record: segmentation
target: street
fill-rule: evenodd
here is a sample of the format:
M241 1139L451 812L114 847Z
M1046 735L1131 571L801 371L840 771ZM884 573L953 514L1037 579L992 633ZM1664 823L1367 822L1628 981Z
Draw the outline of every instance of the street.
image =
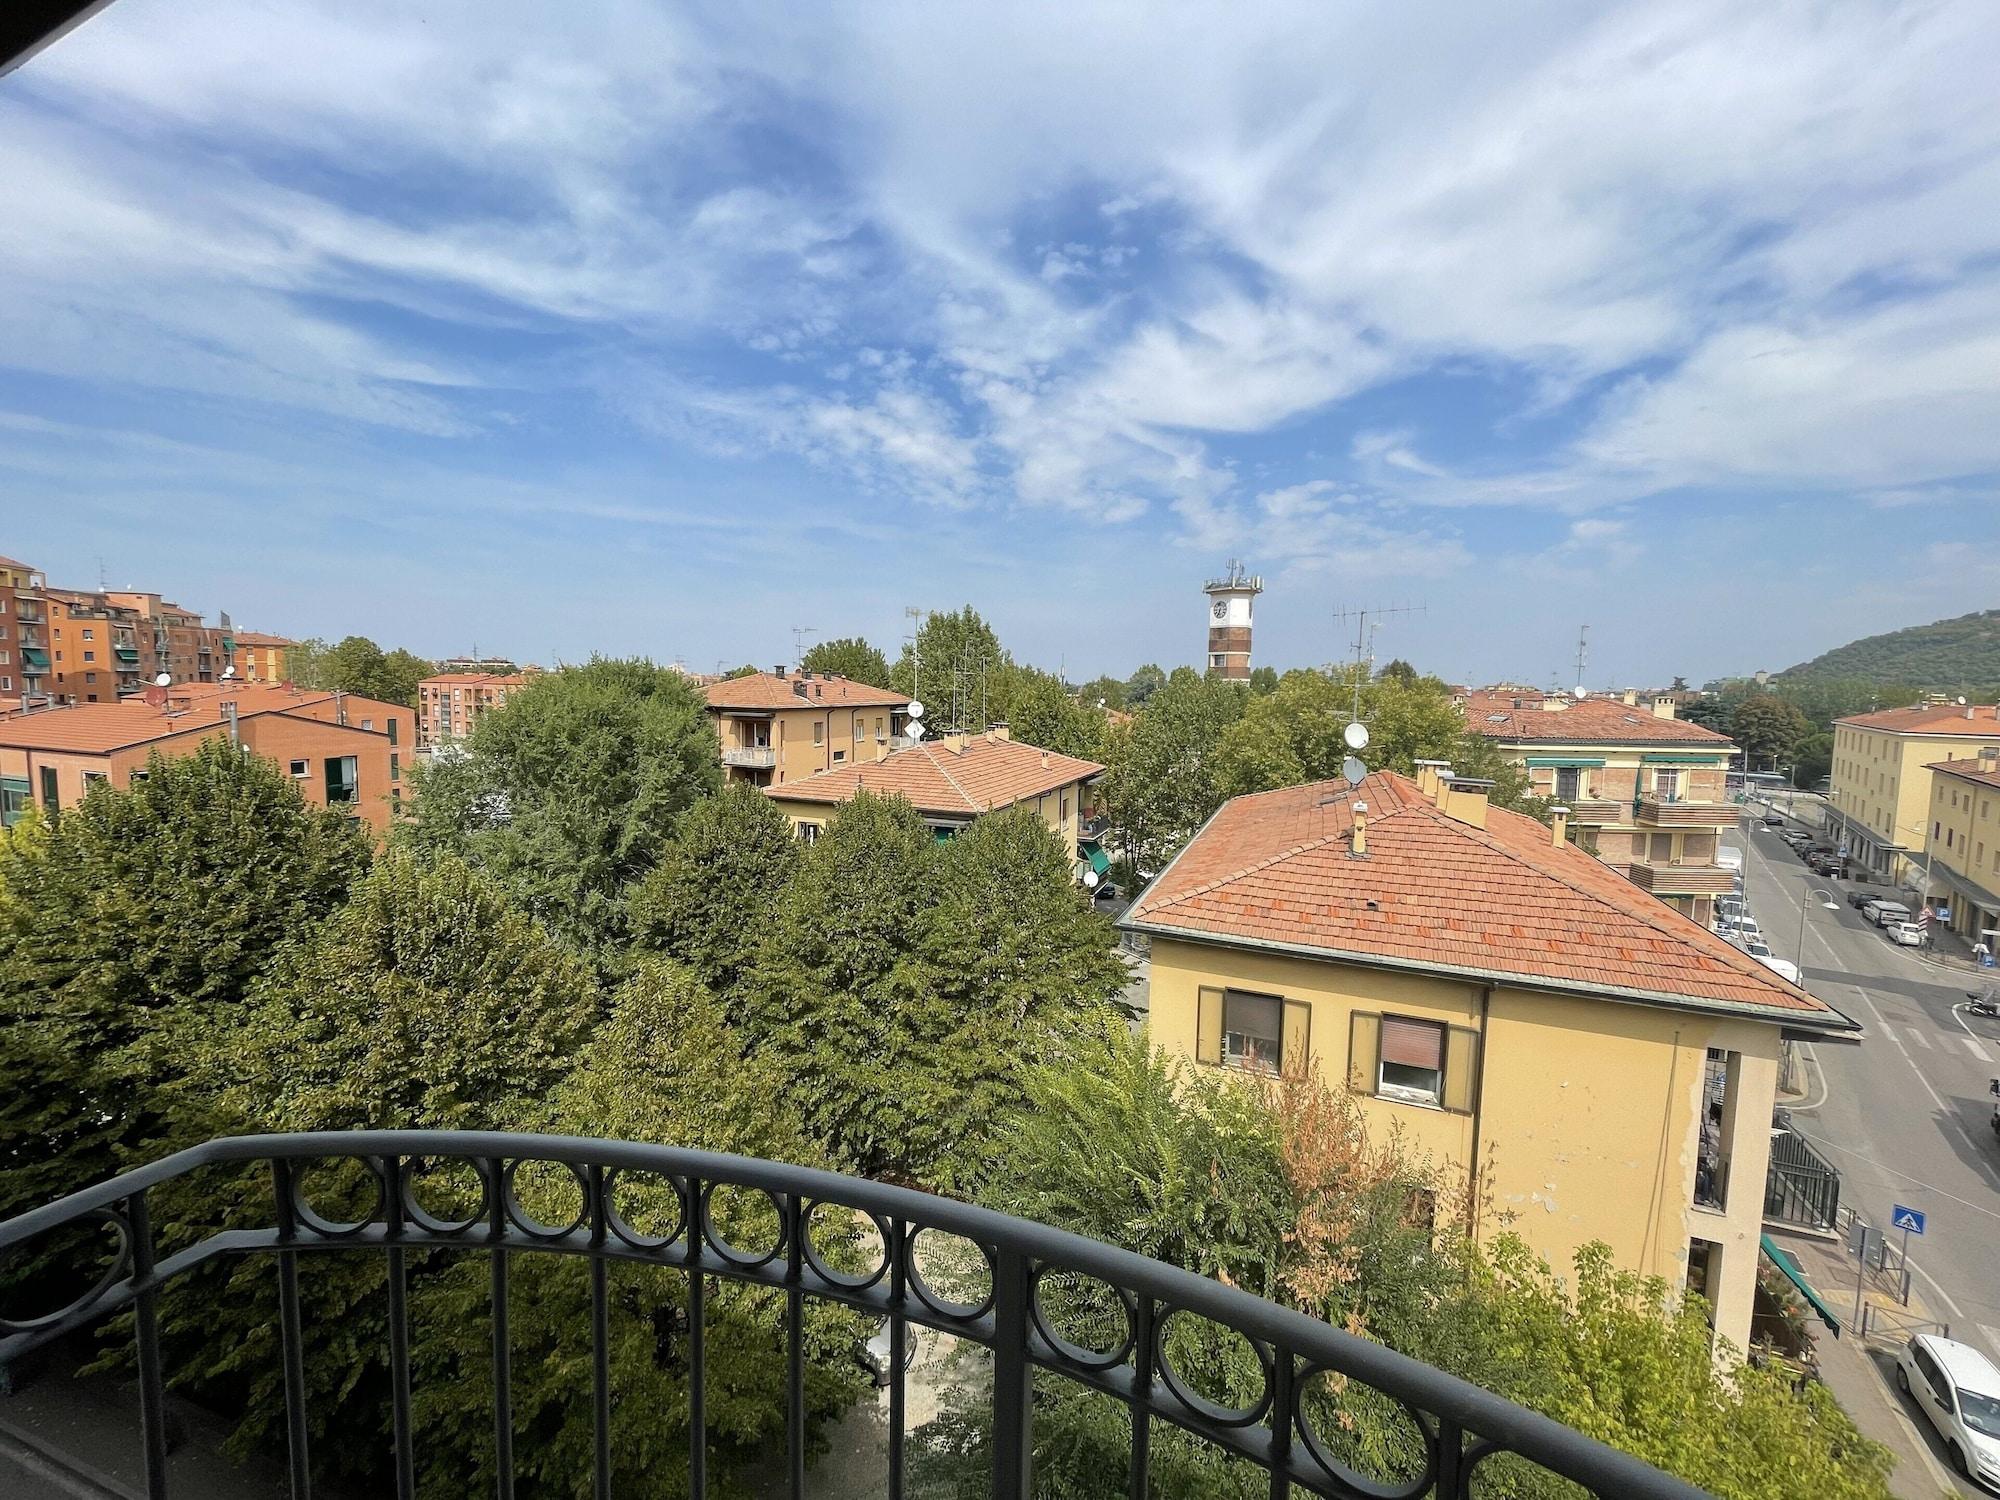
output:
M1793 1123L1842 1173L1842 1200L1885 1231L1898 1203L1927 1213L1925 1234L1909 1243L1919 1296L1957 1337L2000 1361L2000 1144L1990 1126L1989 1080L2000 1075L2000 1025L1957 1010L1978 982L1973 975L1939 967L1892 943L1846 902L1853 884L1815 875L1754 818L1734 841L1747 844L1746 896L1777 956L1798 959L1804 903L1802 983L1868 1028L1860 1044L1822 1042L1805 1046L1809 1065L1803 1102L1790 1107ZM1843 1307L1841 1287L1825 1287L1835 1307ZM1823 909L1829 895L1839 910Z

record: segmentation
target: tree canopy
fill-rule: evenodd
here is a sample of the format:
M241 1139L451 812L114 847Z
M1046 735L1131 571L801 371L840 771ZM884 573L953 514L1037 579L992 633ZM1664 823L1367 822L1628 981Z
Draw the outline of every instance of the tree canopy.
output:
M349 692L414 709L419 682L435 673L435 664L399 647L386 653L369 638L349 635L333 646L316 637L287 648L286 674L301 687Z
M1222 803L1216 754L1225 731L1241 717L1248 695L1244 687L1180 667L1129 724L1120 726L1108 737L1108 772L1102 785L1105 802L1127 858L1147 868L1159 868Z
M743 781L728 782L718 795L701 800L683 817L656 866L636 887L631 898L631 930L635 943L675 958L720 994L731 991L751 963L763 932L770 924L801 848L787 819L761 790Z
M923 701L929 713L928 722L940 730L982 732L995 722L1006 721L1011 683L1002 674L1013 662L990 625L968 604L956 612L928 612L892 670L891 689Z
M798 664L800 670L844 676L860 683L891 690L891 669L884 654L861 637L848 637L817 643L805 652Z

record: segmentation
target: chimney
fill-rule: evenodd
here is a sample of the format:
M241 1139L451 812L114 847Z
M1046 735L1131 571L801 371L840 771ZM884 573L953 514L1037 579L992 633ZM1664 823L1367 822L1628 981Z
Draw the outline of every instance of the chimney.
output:
M1637 698L1637 689L1628 688L1622 692L1622 702L1627 706L1636 706Z
M1002 741L1011 741L1011 731L1009 725L1003 721L992 723L987 733L987 738Z
M781 663L773 666L773 675L781 680L787 677L787 669L785 664Z
M223 702L219 705L228 722L230 741L233 748L241 749L240 723L238 719L237 704L232 700Z
M1417 760L1415 764L1417 771L1417 784L1423 796L1435 804L1437 800L1441 775L1449 772L1449 763L1441 760Z
M1350 857L1367 857L1366 828L1367 805L1365 801L1356 800L1352 805L1352 825Z
M1488 809L1488 793L1493 785L1492 781L1467 778L1453 778L1443 782L1439 810L1454 820L1475 828L1485 829Z
M1555 847L1562 847L1567 841L1567 829L1570 810L1567 806L1558 806L1551 809L1552 819L1552 842Z
M1672 720L1676 718L1676 711L1674 701L1670 695L1659 695L1654 698L1652 704L1652 711L1655 717Z
M1049 765L1049 755L1047 751L1043 750L1040 756L1040 768L1047 769Z
M793 680L792 687L795 694L802 698L809 698L809 687L803 680Z

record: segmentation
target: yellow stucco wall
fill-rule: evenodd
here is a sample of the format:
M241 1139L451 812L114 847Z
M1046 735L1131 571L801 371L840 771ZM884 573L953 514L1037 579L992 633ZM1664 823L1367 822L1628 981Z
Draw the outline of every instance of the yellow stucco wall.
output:
M1076 853L1079 834L1080 811L1086 788L1083 782L1074 782L1027 801L1026 805L1033 807L1071 855L1073 866L1080 866ZM787 799L780 788L773 786L766 791L779 809L792 823L795 829L802 824L825 825L837 811L837 805L823 802Z
M1253 990L1309 1003L1313 1064L1331 1084L1346 1086L1350 1016L1356 1011L1393 1014L1483 1031L1477 1115L1380 1098L1360 1100L1377 1135L1397 1134L1418 1151L1463 1173L1479 1161L1482 1238L1509 1227L1559 1269L1587 1242L1603 1240L1619 1264L1683 1284L1690 1238L1711 1242L1711 1290L1719 1331L1740 1347L1747 1339L1780 1040L1777 1026L1611 1001L1494 987L1482 1018L1482 988L1472 982L1157 938L1152 944L1151 1029L1158 1045L1193 1061L1199 989L1204 986ZM1737 1054L1726 1212L1693 1204L1705 1062L1711 1046Z
M748 745L768 722L768 743L775 753L775 767L768 774L772 785L799 780L835 766L881 760L888 752L897 712L889 706L859 708L810 706L802 699L799 708L773 711L768 721L750 716L711 711L723 749ZM729 774L745 777L751 773L733 768Z
M1933 793L1929 763L1955 758L1976 758L1982 745L2000 746L2000 723L1991 724L1991 734L1912 735L1842 723L1835 725L1832 802L1840 812L1862 825L1879 845L1899 844L1920 852L1925 845ZM1908 877L1914 865L1904 853L1872 860L1872 866L1899 881Z
M1931 802L1927 827L1930 851L1939 873L1931 883L1931 897L1950 908L1950 926L1970 943L1985 941L1984 932L2000 925L2000 909L1974 900L1944 876L1953 875L1981 891L2000 896L2000 791L1944 773L1930 772Z

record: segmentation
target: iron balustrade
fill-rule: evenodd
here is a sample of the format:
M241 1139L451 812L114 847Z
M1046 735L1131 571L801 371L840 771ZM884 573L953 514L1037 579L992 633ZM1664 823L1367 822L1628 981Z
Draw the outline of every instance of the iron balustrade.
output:
M567 1137L477 1132L365 1131L219 1138L0 1223L0 1256L71 1226L109 1226L118 1242L107 1272L75 1302L32 1319L0 1320L0 1364L131 1307L148 1497L168 1496L158 1294L173 1279L219 1257L269 1253L276 1256L291 1495L306 1500L311 1489L298 1253L373 1250L387 1259L393 1466L398 1496L415 1494L406 1259L410 1249L449 1248L490 1252L495 1451L499 1500L511 1500L513 1438L507 1308L510 1257L527 1252L587 1256L591 1270L595 1495L611 1496L607 1268L614 1261L674 1268L687 1276L691 1496L706 1495L703 1301L710 1278L757 1284L785 1293L789 1494L805 1496L803 1308L807 1296L847 1305L889 1322L888 1496L904 1496L906 1352L914 1324L991 1350L991 1492L996 1500L1025 1500L1032 1492L1033 1372L1046 1369L1122 1402L1132 1414L1129 1495L1144 1500L1153 1422L1170 1422L1270 1474L1273 1498L1292 1490L1362 1500L1469 1497L1479 1467L1506 1453L1618 1500L1700 1500L1703 1492L1557 1422L1382 1346L1225 1284L1072 1233L901 1187L773 1162L670 1147ZM1344 1465L1313 1428L1302 1393L1319 1374L1365 1386L1399 1407L1422 1438L1421 1470L1388 1482ZM263 1164L271 1170L272 1224L220 1231L160 1258L148 1205L155 1188L217 1164ZM1247 1339L1262 1369L1263 1392L1246 1406L1227 1408L1199 1393L1169 1357L1164 1329L1180 1316L1208 1320ZM1086 1348L1063 1336L1039 1296L1045 1280L1081 1277L1103 1283L1124 1310L1125 1333L1111 1348ZM927 1230L963 1239L983 1255L991 1287L976 1305L954 1302L927 1283L913 1247ZM880 1265L858 1275L834 1268L814 1243L814 1210L845 1207L873 1223L883 1246ZM313 1167L359 1161L376 1182L374 1211L354 1222L331 1222L314 1209L300 1182ZM717 1230L710 1202L725 1186L764 1195L776 1212L777 1242L752 1255ZM515 1193L516 1174L527 1164L552 1164L574 1176L582 1206L568 1225L535 1220ZM612 1195L621 1172L671 1184L680 1220L667 1235L644 1234L620 1216ZM478 1180L478 1208L451 1220L421 1206L412 1188L413 1166L469 1166Z

